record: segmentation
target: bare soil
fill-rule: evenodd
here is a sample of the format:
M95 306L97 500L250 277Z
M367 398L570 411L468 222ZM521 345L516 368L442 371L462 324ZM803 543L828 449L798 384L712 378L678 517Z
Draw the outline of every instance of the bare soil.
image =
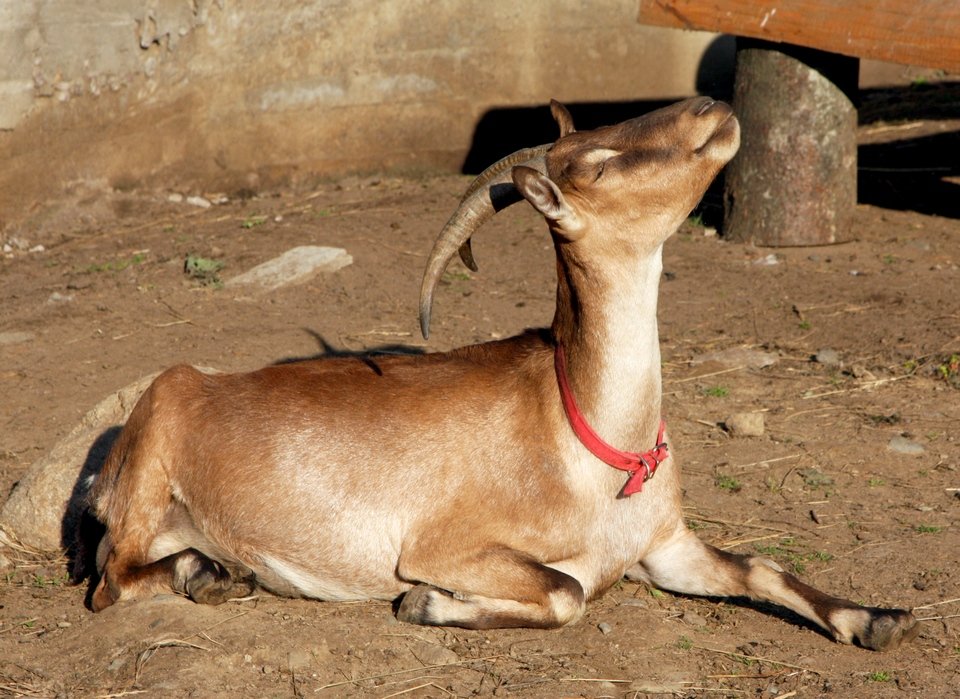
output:
M211 609L174 596L115 606L96 616L83 606L87 585L68 585L65 560L25 556L0 584L0 696L78 696L511 697L947 697L960 695L960 436L960 369L950 358L960 352L960 222L954 218L862 205L857 211L854 242L829 248L759 249L728 243L692 222L667 244L660 305L666 416L685 475L687 518L706 540L733 551L764 553L824 590L867 604L912 608L926 622L917 641L889 655L839 645L795 616L766 606L677 596L624 581L590 606L584 619L565 629L477 632L417 627L396 623L389 603L334 604L260 596ZM0 333L28 333L0 347L0 490L3 494L102 397L150 372L181 362L236 371L337 350L366 350L400 345L430 351L502 337L551 321L554 291L553 255L543 223L524 205L502 212L475 241L480 273L453 266L439 292L429 346L418 336L415 310L422 265L433 239L468 181L460 176L416 180L356 178L230 201L204 209L168 201L168 193L77 190L65 200L42 203L4 241L17 243L0 261ZM183 273L187 254L223 261L223 279L304 243L345 247L355 259L351 267L270 293L233 290ZM731 437L720 424L738 412L763 412L767 428L761 437ZM737 347L770 353L777 362L762 369L718 353ZM896 437L923 448L916 456L891 450Z

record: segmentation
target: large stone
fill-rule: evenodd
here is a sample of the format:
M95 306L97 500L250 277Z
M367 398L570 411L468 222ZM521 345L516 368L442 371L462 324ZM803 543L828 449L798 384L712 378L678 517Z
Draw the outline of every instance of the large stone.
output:
M113 442L141 394L157 375L152 373L106 397L84 416L79 424L48 453L33 464L16 486L0 511L0 551L5 543L17 543L32 549L48 552L66 549L73 543L73 536L84 511L91 477L97 474Z
M319 246L300 246L291 249L279 256L261 264L227 281L224 286L231 287L247 285L254 285L266 290L272 290L284 286L302 283L314 275L323 272L333 272L351 264L353 259L344 249Z

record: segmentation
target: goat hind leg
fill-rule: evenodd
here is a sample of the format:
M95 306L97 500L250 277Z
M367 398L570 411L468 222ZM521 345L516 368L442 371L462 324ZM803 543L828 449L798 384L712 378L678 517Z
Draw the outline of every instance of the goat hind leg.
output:
M725 597L742 596L783 606L819 625L841 643L857 643L863 647L875 650L891 650L917 636L920 628L914 616L907 610L863 607L844 599L831 596L804 583L768 559L729 553L703 543L693 534L684 528L669 542L651 553L636 567L628 572L628 576L646 580L664 589L687 594Z
M582 615L585 605L585 596L581 584L572 576L539 563L518 551L496 550L450 562L439 575L417 570L417 564L402 560L399 569L403 578L423 581L405 594L398 608L397 618L408 623L478 629L529 627L536 628L555 628L574 621ZM437 571L437 561L432 561L429 568Z
M101 577L92 597L93 611L99 611L121 599L133 599L166 592L174 592L185 594L198 603L216 605L232 598L245 596L253 590L253 584L250 578L235 579L222 564L191 548L183 550L147 564L138 566L124 566L113 551L107 554Z

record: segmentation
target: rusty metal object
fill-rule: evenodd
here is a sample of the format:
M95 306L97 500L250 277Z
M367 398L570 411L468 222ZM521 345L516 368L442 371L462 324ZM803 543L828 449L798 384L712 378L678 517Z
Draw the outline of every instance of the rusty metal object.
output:
M848 240L857 191L856 108L852 100L856 96L859 59L794 46L738 39L734 107L742 126L741 149L726 173L724 234L728 239L768 246L830 245Z

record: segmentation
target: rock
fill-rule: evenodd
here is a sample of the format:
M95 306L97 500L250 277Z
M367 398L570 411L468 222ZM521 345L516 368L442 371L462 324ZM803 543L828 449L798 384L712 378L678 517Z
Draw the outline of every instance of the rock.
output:
M775 354L764 352L746 347L736 347L706 354L694 359L691 363L695 365L713 361L728 366L746 367L756 369L768 367L777 363L778 358Z
M0 529L23 545L43 551L60 551L71 542L64 541L64 531L74 532L84 509L84 499L89 487L88 478L98 472L112 443L140 395L154 378L154 373L106 397L84 416L78 425L47 454L33 464L14 489L0 511Z
M613 626L606 622L600 622L597 627L603 635L608 635L613 632Z
M225 285L229 287L244 285L255 285L269 291L284 286L297 284L305 281L315 274L322 272L333 272L352 264L353 259L344 249L318 246L301 246L292 249L275 258L261 264L227 281Z
M110 447L140 396L158 374L153 373L107 396L85 415L78 424L45 455L31 465L0 509L0 564L7 557L3 555L4 546L20 544L44 552L60 551L75 543L81 517L86 509L86 496L93 476L99 473ZM217 373L212 368L198 367L202 372Z
M414 655L425 665L448 665L454 663L460 662L461 658L456 652L444 646L433 643L423 642L416 647L413 651Z
M855 378L867 381L872 381L876 380L876 376L862 365L860 364L854 364L850 369L850 374Z
M0 333L0 346L18 344L31 341L36 337L34 333L25 331L8 331Z
M695 612L687 611L682 614L681 619L683 622L691 626L698 627L705 627L707 624L707 620Z
M170 194L167 198L168 201L172 203L182 203L184 200L184 195L175 192Z
M287 668L292 671L303 671L309 669L313 656L308 650L298 649L288 653L288 657Z
M754 260L753 263L754 265L763 266L774 266L780 264L780 260L779 256L774 253L771 253L765 256Z
M755 412L753 413L737 413L730 416L725 419L724 424L725 428L731 435L735 436L756 437L763 436L765 430L764 413Z
M829 367L837 367L841 365L841 359L839 353L835 350L831 348L822 348L815 354L814 358L816 362Z
M209 208L213 205L209 200L203 197L199 196L191 196L186 198L186 203L195 206L202 208Z
M894 452L906 455L921 455L925 453L925 449L922 445L907 438L901 435L896 435L888 442L888 449Z

